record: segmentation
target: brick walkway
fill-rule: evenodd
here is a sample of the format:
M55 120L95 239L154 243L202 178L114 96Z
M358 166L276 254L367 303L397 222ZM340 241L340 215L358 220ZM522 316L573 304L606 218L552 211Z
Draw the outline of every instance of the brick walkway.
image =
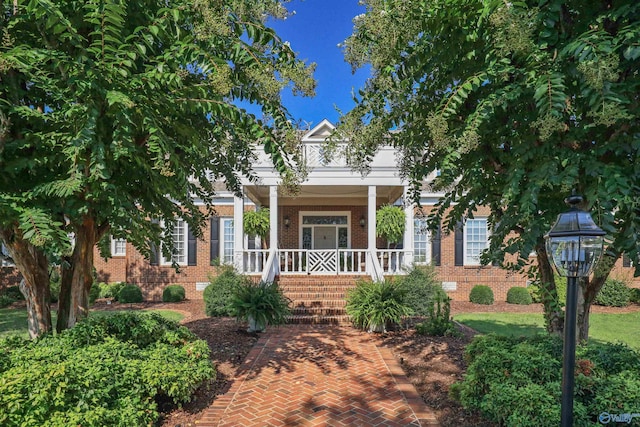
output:
M426 406L388 349L377 347L367 334L348 327L295 325L288 325L270 329L262 335L247 357L229 391L215 400L197 425L201 427L276 426L290 427L323 426L379 426L383 427L418 426L439 426L434 416Z

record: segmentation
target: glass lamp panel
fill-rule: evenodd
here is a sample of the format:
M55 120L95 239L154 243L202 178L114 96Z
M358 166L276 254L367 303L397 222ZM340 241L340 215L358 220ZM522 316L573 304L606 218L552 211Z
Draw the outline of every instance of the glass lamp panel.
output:
M602 252L602 244L603 240L601 236L563 236L559 237L552 237L547 240L547 252L551 257L555 268L558 274L565 277L584 277L589 275Z

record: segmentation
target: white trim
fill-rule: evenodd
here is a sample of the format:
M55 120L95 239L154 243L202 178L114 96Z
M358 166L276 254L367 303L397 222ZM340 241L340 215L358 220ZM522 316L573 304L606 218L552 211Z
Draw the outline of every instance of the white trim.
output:
M179 229L182 229L183 242L182 253L178 255L184 260L182 261L176 262L177 265L184 266L188 265L188 226L186 222L181 218L176 218L175 222L176 224L174 227L174 232ZM162 266L169 266L173 264L173 260L174 256L170 258L165 258L162 246L161 244L160 251L159 264ZM176 249L175 245L176 242L174 234L174 253ZM162 222L161 226L164 230L164 222Z
M472 219L469 218L465 220L463 231L463 265L467 265L476 266L481 265L480 260L480 255L484 250L488 248L488 244L489 240L490 232L488 225L487 217L476 217ZM485 227L484 231L485 235L485 239L484 246L479 252L477 256L475 255L471 256L469 253L468 243L480 243L480 241L469 242L467 235L469 223L470 221L475 222L484 221Z
M432 238L431 234L427 228L426 229L427 218L423 217L414 217L414 223L419 222L419 226L414 226L414 238L412 250L413 250L413 261L418 264L431 264L432 259L431 252L432 252L431 247ZM418 260L418 251L416 247L417 243L425 244L425 248L424 253L425 258L424 261ZM417 236L426 236L425 241L420 241L415 238Z
M219 258L221 264L234 264L236 250L235 243L235 230L236 230L234 218L226 216L228 217L220 217L219 247ZM226 239L225 228L225 223L229 221L231 222L232 231L229 236L232 240L229 242L229 239ZM225 244L227 243L231 243L232 245L229 253L225 253Z
M122 257L126 256L126 239L119 238L115 238L111 235L111 256L114 257ZM123 243L123 246L121 251L118 250L119 243Z
M303 227L312 227L312 245L311 249L314 249L314 227L331 226L334 224L328 224L324 225L318 224L303 224L303 218L306 216L347 216L347 224L335 224L336 234L336 250L339 246L339 235L338 228L347 228L347 247L342 249L351 249L351 230L352 222L351 211L298 211L298 224L299 248L303 248Z

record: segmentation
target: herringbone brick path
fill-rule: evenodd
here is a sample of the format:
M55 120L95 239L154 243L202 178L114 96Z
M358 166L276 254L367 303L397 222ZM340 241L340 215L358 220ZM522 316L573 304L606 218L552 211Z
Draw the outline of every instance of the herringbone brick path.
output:
M377 426L384 427L417 426L438 426L437 421L405 376L389 349L377 347L367 334L350 328L320 325L289 325L271 329L264 333L249 354L229 391L223 396L218 397L197 425L203 427L273 426L292 427L325 426Z

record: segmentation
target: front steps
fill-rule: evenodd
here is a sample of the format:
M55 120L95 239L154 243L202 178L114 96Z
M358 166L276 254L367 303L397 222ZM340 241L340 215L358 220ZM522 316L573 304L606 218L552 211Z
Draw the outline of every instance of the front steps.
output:
M298 275L283 275L276 280L286 296L292 300L292 313L288 319L288 323L303 324L349 324L350 320L345 310L347 290L354 288L359 276L320 276Z

